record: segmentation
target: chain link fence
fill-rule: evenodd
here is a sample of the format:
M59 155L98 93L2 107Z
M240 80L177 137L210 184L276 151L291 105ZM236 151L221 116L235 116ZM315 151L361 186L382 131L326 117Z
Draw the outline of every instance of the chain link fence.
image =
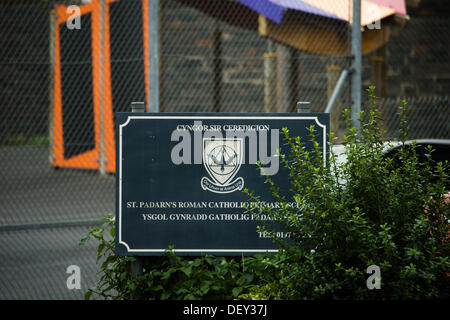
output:
M95 249L93 245L80 249L77 243L87 229L107 213L114 212L115 181L114 112L129 111L131 101L143 101L148 105L155 96L152 91L152 54L149 42L153 31L149 26L150 9L148 0L36 1L1 0L0 5L0 187L0 242L3 248L0 258L0 299L81 298L81 293L71 294L66 287L64 264L84 264L87 283L93 283L95 276ZM266 16L249 5L250 1L226 0L159 0L158 24L159 54L157 79L159 83L158 99L160 112L296 112L296 101L310 101L313 113L324 111L342 72L351 68L351 43L350 16L337 19L298 10L283 10L282 23L277 23L270 12ZM394 138L401 98L407 100L410 110L411 138L450 138L450 62L448 50L450 19L442 1L407 1L409 19L393 15L381 20L379 29L366 26L363 32L363 90L374 83L386 123L387 138ZM343 131L341 109L351 107L350 82L348 77L344 82L332 113L332 128L342 139ZM20 271L28 274L26 282L15 274L11 261L23 267ZM336 7L348 10L349 1L334 1ZM58 267L48 269L45 264L57 260ZM30 259L36 253L41 259Z

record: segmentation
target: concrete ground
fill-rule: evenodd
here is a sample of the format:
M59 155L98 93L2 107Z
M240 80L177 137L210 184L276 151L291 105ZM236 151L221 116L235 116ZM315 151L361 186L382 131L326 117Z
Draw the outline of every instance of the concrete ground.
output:
M101 176L98 172L60 168L55 170L49 163L47 147L23 146L21 147L0 147L0 300L19 299L82 299L87 289L93 286L97 278L96 252L97 244L94 240L90 240L83 246L79 246L79 241L97 221L109 213L114 213L114 175ZM68 289L66 283L68 277L67 268L70 264L80 266L81 289Z

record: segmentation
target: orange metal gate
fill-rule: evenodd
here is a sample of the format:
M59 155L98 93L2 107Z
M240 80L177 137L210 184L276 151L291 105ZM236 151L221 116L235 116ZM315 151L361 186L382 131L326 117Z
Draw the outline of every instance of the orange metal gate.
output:
M114 30L120 30L122 26L113 24L126 23L127 19L136 19L135 15L119 20L110 19L111 9L122 12L128 1L104 0L103 4L98 0L93 0L89 3L79 7L81 29L68 30L66 21L74 19L74 14L66 5L57 5L54 32L53 109L52 120L52 144L53 166L58 167L101 170L105 172L115 172L115 154L114 111L128 111L129 106L134 97L130 97L126 104L115 97L124 90L119 67L111 69L112 57L115 53L111 48L111 24ZM140 85L137 91L141 91L148 107L149 93L148 66L149 62L148 43L148 8L147 0L137 0L142 14L138 17L141 22L141 30L136 30L141 43L135 43L142 51L142 57L139 61L142 71L142 91ZM115 43L114 47L125 51L120 42L126 37L114 37Z

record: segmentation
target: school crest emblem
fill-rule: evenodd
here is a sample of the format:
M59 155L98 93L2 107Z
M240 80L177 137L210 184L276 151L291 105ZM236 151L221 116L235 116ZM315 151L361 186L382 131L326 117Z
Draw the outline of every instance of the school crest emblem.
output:
M202 176L201 183L202 189L217 193L230 193L238 190L242 190L244 185L244 179L241 177L234 179L240 168L243 160L243 139L239 138L226 139L204 138L203 141L203 163L210 178Z

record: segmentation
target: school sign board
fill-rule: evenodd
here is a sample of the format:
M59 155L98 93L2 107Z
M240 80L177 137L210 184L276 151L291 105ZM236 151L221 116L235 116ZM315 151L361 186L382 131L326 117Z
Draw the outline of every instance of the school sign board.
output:
M246 188L258 195L265 205L276 208L281 205L273 199L264 176L269 175L288 196L290 182L278 155L278 150L285 154L289 151L281 129L287 127L291 136L300 136L303 142L309 141L309 126L314 125L316 139L323 151L323 160L327 161L328 153L329 115L325 114L221 113L116 113L116 250L117 255L163 255L171 245L175 253L182 255L200 255L204 253L220 255L246 255L278 251L278 247L268 236L256 228L262 222L245 209L253 204L242 190ZM270 220L269 216L260 216L262 220ZM308 142L305 147L312 149L312 144ZM279 237L287 237L281 231ZM296 206L295 201L287 205Z

